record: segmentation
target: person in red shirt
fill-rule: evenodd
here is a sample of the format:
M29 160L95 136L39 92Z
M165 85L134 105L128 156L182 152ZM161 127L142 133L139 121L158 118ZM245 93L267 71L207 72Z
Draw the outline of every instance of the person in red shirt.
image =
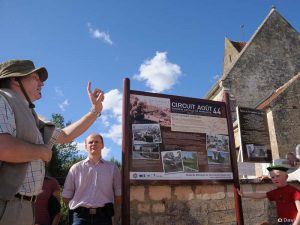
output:
M268 192L264 193L244 193L240 190L238 190L239 195L242 197L257 199L267 198L271 201L273 201L276 203L278 222L278 224L283 225L300 225L300 191L286 182L288 177L287 172L288 168L279 165L275 165L267 168L270 174L271 179L273 184L275 184L277 188Z
M35 225L58 225L60 220L61 215L60 210L60 187L58 182L55 178L47 176L45 176L43 184L41 193L37 196L37 199L35 203Z

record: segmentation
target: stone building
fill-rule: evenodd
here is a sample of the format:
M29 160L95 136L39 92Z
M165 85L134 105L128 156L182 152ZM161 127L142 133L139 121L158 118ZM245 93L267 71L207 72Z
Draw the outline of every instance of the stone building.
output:
M293 151L300 142L300 133L299 126L300 122L299 91L300 93L299 82L295 76L300 70L300 34L279 14L275 8L272 8L269 14L253 35L248 42L235 42L226 38L225 43L223 73L221 78L211 89L205 98L212 100L222 100L224 92L228 92L230 96L231 106L233 121L237 120L235 110L236 106L255 108L261 108L268 112L269 131L272 135L271 139L272 145L272 155L277 158L283 158L287 152ZM276 94L280 88L288 86L291 80L294 84L279 96ZM274 100L268 104L263 102L270 98ZM277 100L272 98L277 95Z

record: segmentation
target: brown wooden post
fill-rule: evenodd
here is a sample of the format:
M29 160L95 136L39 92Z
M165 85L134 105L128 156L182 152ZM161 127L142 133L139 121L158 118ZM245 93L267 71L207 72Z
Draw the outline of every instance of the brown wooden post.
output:
M123 98L122 131L122 217L121 215L122 221L122 225L130 225L130 193L129 166L130 160L129 155L130 139L130 135L129 130L130 132L129 124L130 120L128 112L129 112L130 96L130 81L127 77L123 81Z
M230 103L229 94L225 92L224 97L224 101L226 105L227 117L229 133L230 147L230 156L233 174L233 179L234 185L233 189L235 204L235 209L237 224L240 225L244 225L244 223L242 205L241 197L239 196L237 191L240 187L239 179L238 168L236 153L235 146L234 135L231 111Z

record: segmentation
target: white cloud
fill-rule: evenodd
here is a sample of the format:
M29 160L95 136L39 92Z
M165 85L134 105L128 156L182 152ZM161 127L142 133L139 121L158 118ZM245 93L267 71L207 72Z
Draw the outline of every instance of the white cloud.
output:
M65 99L63 102L58 104L58 107L63 111L67 110L66 109L66 107L68 107L70 105L68 99Z
M57 102L61 102L57 104L59 108L63 113L70 104L68 99L62 100L66 97L64 97L64 93L62 89L60 87L56 87L55 86L54 91L58 100L57 101Z
M98 39L101 40L110 45L113 45L113 43L111 39L109 34L103 31L101 31L98 29L94 29L92 25L89 22L87 25L89 29L89 33L91 34L92 38Z
M77 146L77 148L81 151L86 151L85 148L85 142L76 142Z
M112 112L112 116L116 118L120 122L122 122L122 95L118 89L113 89L106 93L105 94L105 98L103 103L104 109L104 111L110 111Z
M165 90L171 89L175 84L177 81L180 75L182 74L180 66L177 65L170 62L168 62L167 56L167 52L156 52L156 54L152 59L148 60L147 60L140 66L139 70L139 74L135 75L134 76L133 78L140 81L146 81L146 85L151 88L152 93L153 92L161 92Z
M220 76L220 75L217 74L213 76L213 79L214 81L219 80Z
M58 96L63 97L64 95L64 94L60 87L55 87L55 92Z
M87 152L85 148L85 143L83 142L75 142L77 143L77 147L81 154L87 155ZM107 155L108 157L111 150L110 148L104 147L101 152L102 157L105 159L106 159Z
M114 142L120 145L121 145L122 141L122 95L118 89L113 89L106 93L105 94L105 98L103 104L104 108L103 113L104 118L103 118L102 122L108 123L108 119L113 119L114 123L109 125L109 129L106 133L102 133L104 137L109 138Z
M108 158L107 157L107 155L108 157L111 150L110 148L104 147L102 150L101 154L104 159Z
M103 133L103 135L104 137L112 139L112 141L113 141L119 145L123 144L122 143L122 124L120 123L116 124L113 124L107 133Z
M102 114L100 118L101 121L104 126L106 127L110 126L109 117L108 115Z

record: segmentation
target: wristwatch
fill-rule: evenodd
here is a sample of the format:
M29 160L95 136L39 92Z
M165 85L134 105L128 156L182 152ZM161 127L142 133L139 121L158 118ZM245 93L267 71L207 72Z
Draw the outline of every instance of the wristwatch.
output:
M96 115L96 117L100 117L101 116L101 112L98 112L92 107L90 111L91 113Z

